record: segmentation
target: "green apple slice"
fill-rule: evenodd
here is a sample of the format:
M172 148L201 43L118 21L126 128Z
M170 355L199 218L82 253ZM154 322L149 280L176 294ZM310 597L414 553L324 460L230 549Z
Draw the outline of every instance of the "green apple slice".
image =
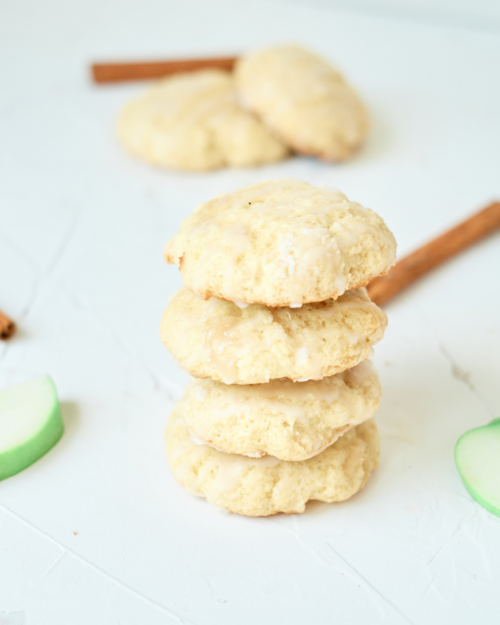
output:
M46 454L58 441L62 436L64 428L55 387L49 375L28 382L0 390L0 480L7 478L25 469Z
M470 430L461 436L455 447L455 460L458 470L466 488L474 499L487 510L500 517L500 419L496 419L487 425Z

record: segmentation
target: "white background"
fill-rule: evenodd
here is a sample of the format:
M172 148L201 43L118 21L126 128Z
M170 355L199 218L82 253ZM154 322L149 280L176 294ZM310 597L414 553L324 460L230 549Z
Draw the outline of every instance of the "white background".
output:
M115 0L2 0L0 14L0 307L20 324L16 339L0 345L0 386L50 373L58 388L67 432L56 448L28 470L0 483L0 625L148 625L186 623L194 625L315 624L462 624L499 622L500 521L473 502L461 483L453 461L453 445L464 431L500 415L500 235L493 236L433 273L388 305L389 328L375 355L385 394L377 418L382 442L381 465L363 492L341 505L311 504L305 514L252 519L226 514L185 493L174 481L164 458L162 432L169 413L187 380L158 339L158 321L170 295L180 286L179 272L162 261L162 246L199 201L265 179L290 176L335 187L381 214L395 233L403 255L500 195L500 6L495 1L363 0L356 2L178 2ZM332 59L359 89L372 111L373 131L365 148L350 163L335 166L300 157L271 167L197 175L156 171L127 157L114 140L113 128L118 108L145 85L92 86L86 69L91 60L162 58L236 53L268 43L299 41Z

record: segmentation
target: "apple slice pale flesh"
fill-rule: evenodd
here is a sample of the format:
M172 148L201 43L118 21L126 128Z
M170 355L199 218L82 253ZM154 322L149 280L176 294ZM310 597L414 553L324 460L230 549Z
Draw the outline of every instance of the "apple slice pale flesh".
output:
M59 440L63 434L64 428L59 404L54 384L48 375L22 384L17 385L0 390L0 481L18 473L35 462L48 452Z
M496 419L487 425L470 430L461 436L455 447L455 459L458 470L466 488L474 499L487 510L500 517L500 419Z

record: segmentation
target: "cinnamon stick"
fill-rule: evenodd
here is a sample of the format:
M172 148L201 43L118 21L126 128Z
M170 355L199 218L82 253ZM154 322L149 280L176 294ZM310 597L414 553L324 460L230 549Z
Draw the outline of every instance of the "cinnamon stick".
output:
M139 62L95 63L91 66L91 71L94 82L101 84L105 83L156 78L158 78L181 72L185 72L208 68L213 68L231 71L238 57L224 57L197 59L163 61Z
M397 262L387 275L374 278L367 287L370 298L378 305L382 305L420 277L435 267L497 229L500 228L500 202L494 202L468 219L415 251Z
M0 339L5 340L11 337L14 333L16 328L14 322L8 317L0 311Z

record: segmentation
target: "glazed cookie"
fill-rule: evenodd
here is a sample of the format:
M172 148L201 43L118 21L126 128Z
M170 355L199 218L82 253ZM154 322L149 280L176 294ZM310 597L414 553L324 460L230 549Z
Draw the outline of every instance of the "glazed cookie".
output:
M178 264L185 284L203 299L215 297L243 304L258 303L273 307L289 306L298 307L305 303L336 299L347 290L366 285L375 276L386 273L394 262L396 250L396 240L381 218L374 212L348 200L339 190L318 188L294 179L283 179L256 184L232 193L225 194L198 206L193 214L182 222L179 233L167 243L164 253L167 262Z
M304 512L307 500L334 502L346 500L360 490L366 484L371 472L378 466L379 446L378 433L373 420L369 420L350 430L324 451L311 459L297 462L282 461L270 456L255 459L221 452L205 444L199 445L192 440L188 429L181 418L170 417L165 433L167 458L176 480L191 494L206 497L209 502L237 513L249 516L267 516L281 512L290 513Z
M167 168L190 170L208 170L224 166L248 166L273 162L283 159L287 154L287 148L278 140L254 117L240 108L236 101L233 80L229 73L218 70L205 70L177 75L163 79L145 94L125 106L118 119L118 137L129 153L154 165Z
M288 45L265 49L246 55L238 62L235 72L237 89L242 105L257 114L269 128L287 144L298 152L315 155L329 161L341 161L347 159L360 147L366 136L369 128L368 115L355 90L347 83L339 72L325 60L298 46Z
M277 378L290 378L297 381L325 378L354 366L372 355L374 345L382 339L387 323L387 318L384 312L370 301L365 288L348 291L338 299L304 305L300 308L268 308L257 303L241 309L234 303L213 298L207 301L200 300L188 289L183 287L173 296L162 316L160 327L160 338L183 368L198 378L210 378L230 384L261 384Z
M377 374L370 361L364 361L353 368L320 381L294 382L287 379L277 380L267 384L247 385L228 385L210 380L193 380L186 390L184 396L174 409L173 415L182 417L192 435L197 439L227 453L256 457L271 455L283 460L292 461L305 460L319 454L351 428L373 417L380 402L381 389Z

